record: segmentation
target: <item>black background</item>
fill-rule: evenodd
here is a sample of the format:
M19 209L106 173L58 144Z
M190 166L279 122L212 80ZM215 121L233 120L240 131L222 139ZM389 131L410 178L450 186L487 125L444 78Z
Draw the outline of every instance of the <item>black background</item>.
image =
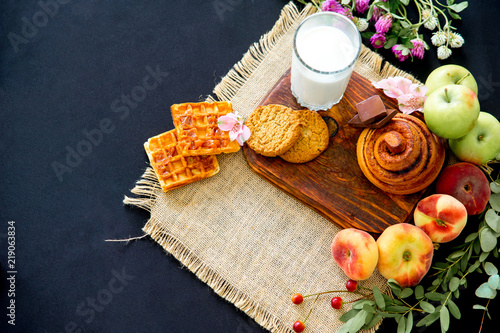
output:
M5 0L0 2L0 137L1 168L0 197L0 262L2 266L0 301L0 332L64 332L73 328L82 332L259 332L265 331L245 314L216 294L152 240L145 239L127 244L103 241L143 235L141 229L149 217L147 211L123 205L122 200L149 164L142 145L147 138L173 128L169 111L170 104L205 99L220 80L260 36L272 28L287 0L129 1L61 0L58 9L48 7L53 15L43 15L38 1ZM500 75L498 66L499 4L492 1L471 1L468 9L462 13L463 22L456 25L467 42L446 61L438 61L434 51L427 52L423 61L399 63L387 52L381 52L386 59L424 81L431 70L442 64L453 63L467 67L478 80L481 109L500 117L499 105ZM16 221L16 327L7 324L7 233L9 221ZM462 320L452 320L450 331L479 331L482 312L472 309L473 304L485 302L472 294L481 281L476 280L457 302L462 311ZM126 107L121 96L137 92L148 72L148 68L164 73L141 102ZM88 151L87 155L76 161L58 177L52 165L66 164L67 153L79 147ZM108 131L92 147L85 146L86 134L100 126ZM111 296L108 304L92 310L87 301L106 294ZM499 322L497 317L485 320L483 332L492 332ZM379 332L396 332L396 327L392 320L386 320ZM27 37L15 47L8 38L14 34L23 37L23 28ZM26 28L26 21L38 20L39 28ZM497 299L490 304L492 314L499 311ZM439 323L424 331L440 332ZM124 281L115 280L116 275L124 276ZM467 230L472 231L475 226L470 223Z

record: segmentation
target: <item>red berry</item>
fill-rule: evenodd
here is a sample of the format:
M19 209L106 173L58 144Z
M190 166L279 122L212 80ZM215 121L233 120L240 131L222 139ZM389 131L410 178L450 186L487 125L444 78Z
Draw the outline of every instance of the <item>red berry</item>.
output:
M296 321L293 325L293 330L296 332L300 332L304 331L305 327L304 323L300 321Z
M357 281L352 280L348 280L346 284L346 289L351 292L355 291L357 288Z
M301 304L303 301L303 296L299 293L297 293L293 295L292 298L291 297L293 303L297 305Z
M335 309L340 309L342 306L343 302L341 297L333 297L331 300L331 306Z

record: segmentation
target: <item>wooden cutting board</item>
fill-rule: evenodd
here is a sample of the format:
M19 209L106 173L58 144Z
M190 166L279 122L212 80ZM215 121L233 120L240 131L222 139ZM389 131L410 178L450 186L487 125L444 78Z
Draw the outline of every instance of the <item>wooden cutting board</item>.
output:
M326 112L320 111L323 116L331 116L338 124L338 132L330 139L328 148L314 160L303 164L289 163L278 157L267 157L257 154L245 144L243 148L248 164L253 171L287 193L314 209L341 228L353 227L372 233L375 237L388 226L402 222L408 222L412 219L414 207L423 196L425 191L410 195L395 195L384 192L371 184L358 166L356 152L356 142L363 128L350 127L347 123L357 112L356 107L357 103L376 94L380 95L387 108L397 109L396 101L387 97L379 90L373 87L370 81L353 71L351 79L341 102ZM290 91L290 72L288 71L262 100L261 105L276 104L286 105L294 109L302 109Z

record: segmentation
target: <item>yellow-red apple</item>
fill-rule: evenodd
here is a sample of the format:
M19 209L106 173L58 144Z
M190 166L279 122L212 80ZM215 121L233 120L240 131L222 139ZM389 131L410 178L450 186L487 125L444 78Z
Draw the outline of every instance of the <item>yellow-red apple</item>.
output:
M353 228L348 228L339 231L333 239L331 248L333 257L335 261L338 265L350 279L358 281L368 279L373 273L377 264L379 254L375 239L368 232Z
M491 193L489 182L482 170L474 164L464 162L460 162L449 166L443 169L436 182L436 193L441 194L447 194L452 196L464 204L467 211L468 215L477 215L484 211L489 200Z
M415 225L423 230L430 237L433 242L440 243L448 242L456 238L461 232L465 226L467 221L467 211L464 205L458 200L451 195L443 194L433 194L419 201L414 211L414 221Z
M381 275L388 279L394 279L403 287L409 287L417 285L427 273L431 265L434 251L433 243L429 236L421 229L412 224L406 223L400 223L386 228L379 237L376 242L379 250L379 258L377 268Z

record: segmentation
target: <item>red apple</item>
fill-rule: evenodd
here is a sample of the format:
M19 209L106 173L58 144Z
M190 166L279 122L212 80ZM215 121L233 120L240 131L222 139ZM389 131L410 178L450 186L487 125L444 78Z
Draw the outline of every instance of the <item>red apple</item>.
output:
M489 200L491 193L488 180L482 170L478 167L470 163L464 162L460 162L449 166L443 169L436 182L436 193L441 194L447 194L452 196L461 202L465 207L469 215L475 215L483 212Z
M467 211L464 205L459 201L450 195L444 194L434 194L423 199L418 202L414 212L414 219L415 225L423 230L430 237L433 242L440 243L448 242L454 239L461 233L467 222Z
M433 242L423 230L409 223L400 223L388 227L384 230L377 240L377 244L379 251L379 258L377 268L381 275L388 279L394 279L403 287L409 287L417 285L427 273L431 265L434 251Z
M378 258L378 250L376 242L370 234L361 230L353 228L347 228L338 232L334 238L331 247L333 258L338 265L350 279L357 281L368 279L373 273L377 264Z

